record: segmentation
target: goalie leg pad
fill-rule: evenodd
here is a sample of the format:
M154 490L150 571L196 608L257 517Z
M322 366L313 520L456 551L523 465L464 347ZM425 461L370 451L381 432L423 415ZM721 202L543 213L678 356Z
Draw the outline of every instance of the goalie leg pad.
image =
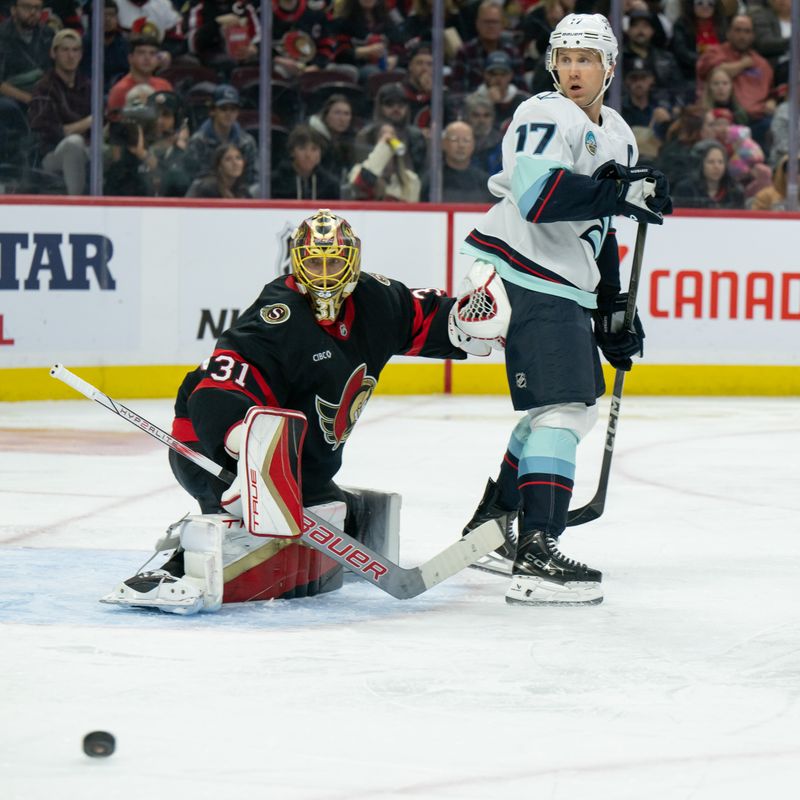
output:
M242 517L249 532L256 535L291 538L300 538L302 525L301 451L307 425L306 417L300 412L273 408L251 407L245 416L242 440L243 444L238 463L238 488L241 494Z
M347 522L344 530L359 541L395 563L399 562L399 527L402 496L396 493L388 493L367 489L352 487L342 487L347 496Z
M222 542L226 529L226 515L201 515L186 517L168 530L170 542L177 538L183 551L185 575L177 576L162 568L150 571L144 571L122 582L113 592L101 599L101 602L125 606L157 608L168 613L193 614L202 611L216 611L221 607L223 591L223 573Z
M274 599L288 599L311 596L340 588L342 584L342 569L334 560L302 543L286 538L255 536L248 531L241 520L230 518L231 523L223 544L224 578L224 603ZM340 528L344 526L346 507L344 502L337 501L310 508L317 514Z

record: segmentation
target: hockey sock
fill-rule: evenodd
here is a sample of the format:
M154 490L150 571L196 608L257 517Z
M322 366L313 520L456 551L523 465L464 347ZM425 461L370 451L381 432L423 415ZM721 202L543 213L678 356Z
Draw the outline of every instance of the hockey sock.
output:
M570 429L541 427L533 430L525 443L519 460L518 485L521 496L525 531L540 530L557 537L564 529L574 483L576 452L579 437Z
M520 498L518 487L518 466L520 457L526 442L531 433L530 422L529 418L525 415L515 427L510 437L507 450L503 458L497 480L498 502L503 508L515 509L519 506Z

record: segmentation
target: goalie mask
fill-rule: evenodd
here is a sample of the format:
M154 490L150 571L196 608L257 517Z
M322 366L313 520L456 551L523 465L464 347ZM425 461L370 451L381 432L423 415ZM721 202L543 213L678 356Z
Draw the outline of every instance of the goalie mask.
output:
M321 209L303 221L292 235L290 249L292 271L300 292L307 295L317 321L324 325L334 323L345 299L355 290L360 274L360 242L347 221L326 209Z
M558 24L551 34L545 57L545 65L553 80L556 88L560 93L564 93L560 84L556 67L557 53L559 49L583 49L595 51L600 54L605 75L601 90L585 107L591 106L608 88L613 78L618 54L618 43L608 20L602 14L568 14Z

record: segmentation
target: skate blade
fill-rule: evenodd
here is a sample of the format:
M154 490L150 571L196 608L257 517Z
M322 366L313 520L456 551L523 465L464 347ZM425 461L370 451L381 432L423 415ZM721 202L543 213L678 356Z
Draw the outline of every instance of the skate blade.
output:
M199 612L203 606L203 601L201 597L179 601L167 601L163 599L126 596L117 591L100 598L101 603L125 607L165 611L163 612L184 615L191 615Z
M596 605L603 602L603 596L600 582L579 582L575 581L561 584L539 578L524 577L512 578L512 583L507 592L505 597L507 604L524 605Z
M499 557L495 557L490 553L470 565L470 568L485 572L491 574L502 576L507 578L511 576L512 568L512 561Z

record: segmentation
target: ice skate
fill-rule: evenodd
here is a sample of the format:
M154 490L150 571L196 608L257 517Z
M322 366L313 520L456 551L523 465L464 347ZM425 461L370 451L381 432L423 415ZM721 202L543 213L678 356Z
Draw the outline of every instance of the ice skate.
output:
M511 584L506 594L506 602L512 604L543 605L588 605L601 603L603 599L601 584L602 573L565 556L558 550L557 539L538 530L521 534L517 556L513 564Z
M164 569L142 572L124 581L112 592L101 599L103 603L118 605L159 609L166 612L186 615L197 613L203 607L204 593L202 589Z
M462 537L491 519L497 519L502 527L506 540L504 545L477 560L470 567L492 573L506 576L511 575L516 552L517 534L514 528L514 521L518 513L516 509L512 510L505 509L498 504L498 490L497 485L493 480L489 479L483 496L472 518L462 531Z

